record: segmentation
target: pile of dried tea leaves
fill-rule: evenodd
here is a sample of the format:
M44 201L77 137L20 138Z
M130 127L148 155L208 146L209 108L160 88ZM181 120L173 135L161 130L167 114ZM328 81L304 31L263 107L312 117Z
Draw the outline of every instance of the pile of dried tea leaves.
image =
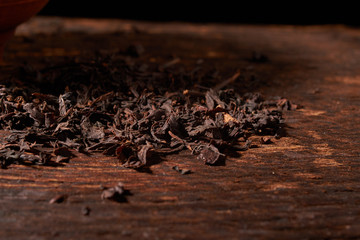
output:
M283 129L284 122L282 116L282 110L295 108L288 100L280 98L266 101L258 94L246 94L240 95L232 89L211 88L211 84L219 81L209 71L205 72L197 67L189 72L179 65L173 66L172 62L160 66L137 63L133 58L113 57L96 58L86 61L70 60L65 63L46 67L40 70L34 69L29 65L25 65L16 71L11 78L0 87L0 127L10 133L0 145L0 162L2 169L13 163L30 165L34 164L49 165L69 161L77 151L84 153L101 152L107 155L116 156L124 167L139 168L152 164L151 155L156 156L171 154L186 149L210 166L218 164L225 159L224 149L239 150L246 150L250 144L247 140L251 135L260 134L279 136ZM241 80L241 74L236 74L232 81Z

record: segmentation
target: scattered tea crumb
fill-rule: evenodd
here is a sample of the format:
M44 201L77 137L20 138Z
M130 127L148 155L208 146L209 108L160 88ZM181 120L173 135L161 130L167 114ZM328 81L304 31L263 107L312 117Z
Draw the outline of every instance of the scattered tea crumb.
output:
M261 144L269 144L273 143L272 138L273 137L265 136L263 138L262 136L260 140Z
M49 201L49 204L53 204L57 203L58 204L64 202L68 197L68 195L64 194L60 194L62 195L59 195L53 198Z
M178 172L183 175L189 174L193 172L189 169L181 169L177 166L173 166L173 168L171 169L173 169L177 172Z
M81 211L82 215L87 216L89 216L91 211L91 209L87 206L83 206L85 207L82 207Z
M112 200L118 202L128 202L128 201L126 197L127 195L131 195L129 191L124 189L124 186L122 182L119 182L118 184L113 187L102 187L103 190L101 196L102 199L107 199Z

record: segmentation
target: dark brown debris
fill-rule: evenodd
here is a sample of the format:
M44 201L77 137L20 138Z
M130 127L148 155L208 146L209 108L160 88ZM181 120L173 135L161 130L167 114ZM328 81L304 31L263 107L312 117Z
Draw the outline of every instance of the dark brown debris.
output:
M85 216L89 216L91 211L91 208L87 206L85 206L81 208L81 214Z
M272 138L273 137L267 136L263 136L262 138L261 136L260 143L263 144L269 144L273 143Z
M130 191L125 189L123 183L119 182L118 184L113 187L102 187L103 190L101 195L101 199L106 199L118 202L128 202L126 196L131 195Z
M202 160L206 164L211 165L215 165L219 163L224 160L225 155L219 152L219 151L216 147L212 145L207 145L209 146L200 146L201 149L198 158Z
M253 51L252 56L250 60L251 62L260 63L264 63L269 62L269 60L268 56L262 53L257 51Z
M63 203L68 197L69 196L65 194L61 194L54 197L55 198L50 199L49 204L53 204L58 203L56 204Z
M175 167L172 167L172 169L179 173L183 175L186 175L191 173L193 172L189 169L182 169L177 166L173 166Z
M29 164L51 165L69 162L79 152L90 154L94 152L100 152L106 155L117 157L122 166L137 169L150 166L155 163L153 156L171 154L187 149L208 165L216 165L225 160L224 149L245 150L252 146L239 144L238 139L247 139L253 135L266 135L280 137L284 135L284 122L281 111L297 109L297 105L284 98L279 98L272 100L264 100L260 94L254 93L240 94L233 89L225 89L240 77L240 70L220 84L210 73L201 72L201 68L193 71L186 71L181 65L181 60L175 57L165 64L154 64L138 63L135 57L143 53L141 45L134 45L128 49L128 56L99 57L89 61L69 61L65 63L38 69L25 65L14 76L19 77L0 86L0 127L11 133L0 146L0 164L3 169L12 164ZM205 75L212 86L202 86L199 82ZM22 87L14 86L14 82L21 83Z

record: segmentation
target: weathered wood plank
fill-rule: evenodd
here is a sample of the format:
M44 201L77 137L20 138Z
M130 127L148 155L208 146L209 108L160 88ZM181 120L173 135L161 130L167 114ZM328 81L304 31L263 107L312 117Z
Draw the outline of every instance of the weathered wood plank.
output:
M101 21L98 25L86 24L86 20L72 20L76 30L85 29L83 33L69 33L67 19L65 27L54 35L37 35L24 38L21 34L10 43L6 57L10 63L22 60L32 61L39 66L44 56L50 61L59 61L60 57L91 54L96 49L107 53L118 52L134 41L141 42L150 56L158 56L150 61L164 62L170 54L178 56L184 65L192 65L201 58L231 76L236 69L248 69L249 74L256 74L258 78L265 79L267 84L248 86L267 95L283 95L304 106L302 110L285 113L289 127L287 137L228 158L225 166L208 167L186 152L171 156L151 167L152 174L120 168L115 159L98 155L88 157L80 155L62 166L54 167L30 167L13 165L0 171L0 239L128 239L132 238L159 239L255 239L259 238L278 239L331 239L360 238L359 218L360 188L358 182L360 175L360 156L359 127L360 93L359 44L360 31L339 26L304 27L195 25L183 24L158 24L117 21L118 29L112 29L112 21ZM133 195L128 197L128 203L117 203L101 199L100 185L111 186L121 180ZM253 50L260 50L269 55L271 61L266 64L255 64L247 61ZM59 194L68 194L68 199L62 204L49 204L49 200ZM171 169L175 165L192 170L192 174L182 175ZM108 28L110 32L86 34L89 30L86 26L102 29ZM91 208L89 216L84 216L81 210L85 207ZM1 78L8 77L10 70L3 68ZM32 24L41 30L41 24L36 25L36 18ZM58 19L58 24L62 24L64 20Z

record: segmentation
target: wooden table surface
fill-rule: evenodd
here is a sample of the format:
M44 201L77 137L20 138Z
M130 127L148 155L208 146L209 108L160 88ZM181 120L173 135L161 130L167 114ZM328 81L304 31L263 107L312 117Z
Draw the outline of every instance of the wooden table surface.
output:
M207 166L186 152L171 156L151 167L151 173L147 173L121 168L114 158L99 156L78 156L62 166L54 167L39 166L33 167L14 165L0 171L0 239L352 239L360 239L360 30L343 26L267 26L172 23L154 23L117 20L92 20L37 17L20 27L15 38L9 43L5 57L10 66L0 68L1 77L6 78L10 68L24 61L40 65L44 62L57 61L66 57L91 55L96 51L106 54L116 53L134 42L143 44L150 61L164 62L171 56L179 57L184 64L191 64L201 59L230 76L239 68L261 80L261 84L246 87L268 96L280 95L302 105L302 109L285 113L289 135L270 144L242 152L237 156L228 157L225 166ZM100 185L113 186L121 180L132 193L126 204L101 199ZM247 60L254 50L263 53L271 59L268 63L252 63ZM49 204L49 200L60 194L67 194L69 199L59 204ZM182 175L171 169L175 165L193 170L192 174ZM87 217L82 212L86 206L91 210Z

